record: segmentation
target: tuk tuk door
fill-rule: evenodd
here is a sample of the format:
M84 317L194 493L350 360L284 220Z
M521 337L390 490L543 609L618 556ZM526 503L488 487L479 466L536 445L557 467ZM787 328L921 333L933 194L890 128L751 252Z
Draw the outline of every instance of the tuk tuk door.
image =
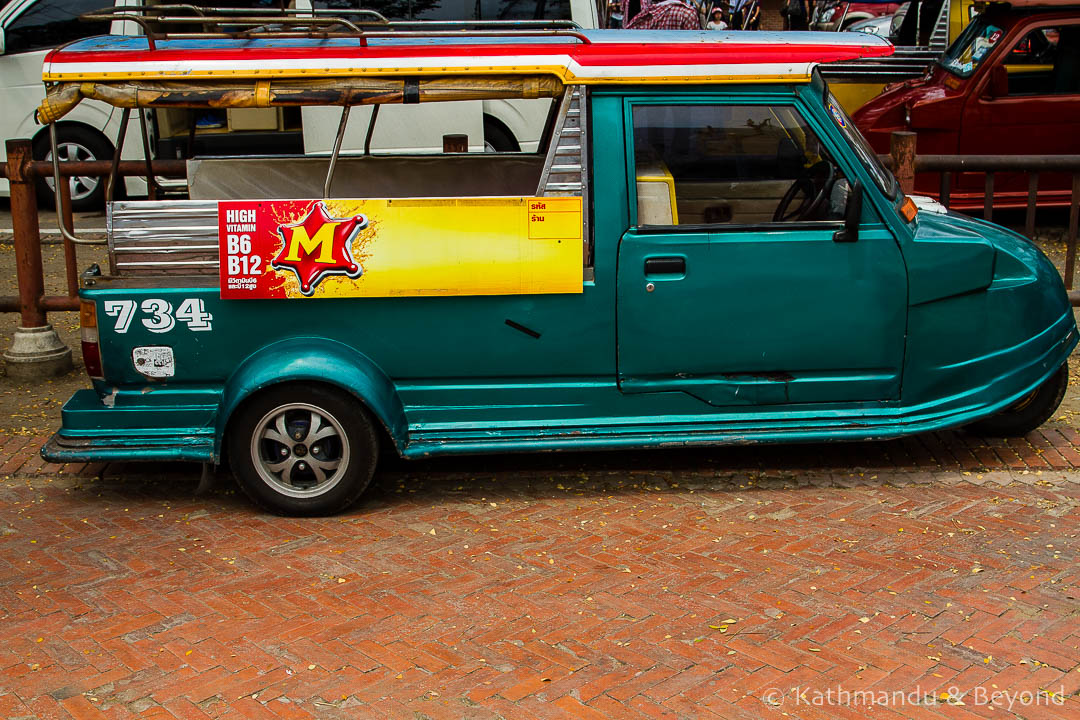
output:
M868 202L863 205L860 233L854 242L837 241L845 200L837 198L851 173L796 104L721 100L705 103L669 99L627 103L627 149L631 171L631 227L621 239L618 258L617 301L618 377L622 392L684 391L714 406L898 400L906 323L906 270L895 239Z

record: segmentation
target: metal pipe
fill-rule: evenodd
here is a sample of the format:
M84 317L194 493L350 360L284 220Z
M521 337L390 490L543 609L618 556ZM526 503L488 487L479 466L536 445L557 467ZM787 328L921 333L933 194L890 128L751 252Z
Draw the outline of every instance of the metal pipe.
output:
M157 200L157 184L153 174L148 123L146 118L147 108L140 108L139 116L144 158L146 167L146 177L148 189L148 199L153 200Z
M121 124L118 134L116 148L108 181L106 187L106 205L108 206L113 200L115 182L118 176L118 168L121 158L125 139L127 134L128 124L130 116L130 108L124 108L122 113Z
M342 109L342 111L336 136L323 189L323 198L330 198L330 190L334 175L338 158L346 129L351 106L345 105Z
M1035 226L1036 204L1039 174L1038 172L1030 172L1028 179L1028 200L1025 218L1025 236L1034 240Z
M94 240L76 237L65 224L65 214L61 184L67 184L67 181L63 180L59 170L59 162L58 147L55 123L49 123L49 131L52 157L53 177L54 183L53 190L58 228L65 242L69 242L76 245L81 244L95 245L106 244L107 240Z
M99 160L95 161L65 161L60 164L61 177L82 176L108 177L115 164L113 160ZM153 160L152 166L155 176L182 178L186 176L186 160ZM121 161L116 168L119 176L143 176L146 172L146 165L141 161ZM27 174L37 177L48 177L53 175L52 161L32 161L27 164L26 169Z
M1076 249L1078 229L1080 222L1080 172L1075 172L1072 177L1072 191L1069 224L1067 239L1067 251L1065 275L1065 285L1068 290L1072 290L1075 269Z
M941 176L941 194L940 201L947 209L949 207L951 199L951 186L952 172L943 172Z
M67 311L77 311L79 307L79 297L74 297L45 295L39 298L36 305L42 312ZM21 300L19 296L6 295L8 296L0 296L0 312L21 312Z
M76 297L78 293L78 271L75 245L68 237L63 236L63 245L65 260L65 271L68 295L70 297ZM63 209L62 221L69 233L74 234L74 225L71 198L71 183L65 180L58 185L54 185L54 191L58 191L61 199L61 205Z
M73 296L49 296L40 297L38 305L45 311L55 312L56 311L79 311L80 301L77 295Z
M7 173L10 185L10 203L14 236L13 240L16 262L16 271L19 295L20 326L26 328L41 327L47 325L47 318L37 302L44 293L43 266L41 253L36 194L36 179L25 173L25 165L32 157L32 145L29 139L11 139L6 141ZM54 147L54 160L57 153Z
M370 156L370 148L376 121L379 111L380 105L376 104L373 108L369 121L368 127L366 131L364 145L364 156Z
M1019 172L1028 171L1045 172L1049 171L1070 172L1080 171L1080 155L920 155L915 158L915 172L960 171L1015 171Z

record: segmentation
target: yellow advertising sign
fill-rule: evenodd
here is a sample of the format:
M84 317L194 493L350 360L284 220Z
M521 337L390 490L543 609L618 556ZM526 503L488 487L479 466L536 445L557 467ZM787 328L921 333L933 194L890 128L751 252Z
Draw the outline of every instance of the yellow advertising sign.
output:
M221 296L226 299L582 293L583 268L582 203L581 197L501 198L224 201L219 202L219 236L221 252Z

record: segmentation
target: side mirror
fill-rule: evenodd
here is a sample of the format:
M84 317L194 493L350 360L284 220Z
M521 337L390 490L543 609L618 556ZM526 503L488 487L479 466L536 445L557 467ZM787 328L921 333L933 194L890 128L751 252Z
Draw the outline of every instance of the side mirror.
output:
M999 98L1008 96L1009 92L1008 72L1004 64L998 64L991 69L989 80L986 90L986 95L991 99Z
M833 240L837 242L857 242L862 212L863 194L863 186L861 181L856 180L851 187L845 210L844 228L834 233Z

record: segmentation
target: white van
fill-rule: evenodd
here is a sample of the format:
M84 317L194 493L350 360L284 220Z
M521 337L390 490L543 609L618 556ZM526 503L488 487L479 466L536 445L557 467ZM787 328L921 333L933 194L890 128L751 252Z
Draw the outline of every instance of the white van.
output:
M102 34L141 34L135 22L81 22L79 16L108 4L106 0L11 0L0 12L0 139L26 137L33 139L36 158L49 158L48 136L32 115L44 96L41 74L43 57L53 47L85 37ZM153 150L157 157L184 158L188 156L291 153L328 154L333 146L341 110L323 107L229 110L217 116L197 115L185 110L156 110L152 126ZM376 121L370 147L373 151L413 153L440 152L445 134L467 134L470 151L535 151L551 104L545 100L496 101L385 106ZM595 0L428 0L409 17L401 17L402 3L392 0L297 0L289 4L299 10L317 9L332 10L369 9L389 15L391 20L572 20L584 28L598 28L599 16ZM60 159L86 160L111 159L122 113L109 105L90 101L82 103L58 125ZM72 178L72 205L80 211L102 206L105 183L97 177ZM343 145L346 150L362 150L373 106L353 107ZM223 0L219 2L194 2L201 6L249 7L267 13L279 5L273 0ZM130 133L124 148L124 159L143 159L136 116L132 115ZM159 0L115 0L115 8L168 4ZM145 181L129 177L126 187L130 194L145 192ZM9 195L7 180L0 177L0 196ZM50 179L38 189L49 195ZM6 155L0 142L0 162Z

